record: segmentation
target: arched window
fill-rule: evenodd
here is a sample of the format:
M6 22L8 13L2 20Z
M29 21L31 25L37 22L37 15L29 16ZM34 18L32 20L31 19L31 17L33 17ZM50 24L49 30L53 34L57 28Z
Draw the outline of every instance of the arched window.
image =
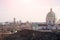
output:
M50 20L48 25L51 25L51 21Z

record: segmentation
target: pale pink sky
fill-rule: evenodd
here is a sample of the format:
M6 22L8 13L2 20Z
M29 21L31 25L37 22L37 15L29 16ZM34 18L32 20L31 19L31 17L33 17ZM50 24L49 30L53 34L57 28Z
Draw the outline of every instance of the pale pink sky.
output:
M60 8L59 4L60 6L60 1L59 0L55 1L57 0L0 0L0 21L4 22L5 21L12 21L14 17L18 20L26 21L30 21L31 23L31 21L36 22L43 22L47 19L45 19L48 12L49 12L50 8L53 8L53 10L55 13L58 20L60 17L59 13L60 15Z

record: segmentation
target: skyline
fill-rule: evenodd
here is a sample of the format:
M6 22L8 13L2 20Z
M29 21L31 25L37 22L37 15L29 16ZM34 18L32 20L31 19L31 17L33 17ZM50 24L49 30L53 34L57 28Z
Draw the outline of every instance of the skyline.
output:
M24 21L37 22L44 22L46 19L45 20L46 16L50 10L50 8L52 8L54 13L55 13L56 18L59 19L60 17L59 13L60 15L60 2L59 4L60 0L0 0L0 22L11 21L13 21L13 18L16 18L18 20Z

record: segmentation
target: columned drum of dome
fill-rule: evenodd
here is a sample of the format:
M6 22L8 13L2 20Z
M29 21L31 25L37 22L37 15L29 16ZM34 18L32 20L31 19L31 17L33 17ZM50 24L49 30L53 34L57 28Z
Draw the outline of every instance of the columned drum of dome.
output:
M55 23L55 14L52 10L52 8L51 8L49 13L48 13L46 17L46 21L47 25L54 25Z

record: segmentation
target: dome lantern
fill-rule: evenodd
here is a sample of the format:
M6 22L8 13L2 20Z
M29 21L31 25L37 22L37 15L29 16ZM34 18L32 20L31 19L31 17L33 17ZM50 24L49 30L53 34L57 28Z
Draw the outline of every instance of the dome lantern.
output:
M52 12L52 8L51 7L50 12Z

